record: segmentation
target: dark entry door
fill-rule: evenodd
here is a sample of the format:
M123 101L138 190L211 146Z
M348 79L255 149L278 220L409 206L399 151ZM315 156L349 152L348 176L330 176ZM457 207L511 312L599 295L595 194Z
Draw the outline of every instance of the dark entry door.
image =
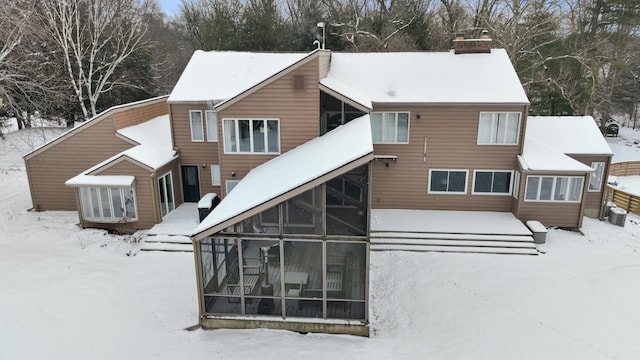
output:
M198 170L198 166L181 166L182 187L183 189L184 202L198 202L200 197L199 183Z

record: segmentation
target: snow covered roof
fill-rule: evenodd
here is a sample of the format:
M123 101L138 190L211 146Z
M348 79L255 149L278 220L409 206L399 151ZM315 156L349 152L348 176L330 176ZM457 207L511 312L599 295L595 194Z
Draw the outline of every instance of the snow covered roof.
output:
M593 118L589 116L530 116L527 120L523 153L519 160L523 169L534 170L565 171L594 171L590 167L566 155L613 155L611 150L598 128Z
M121 175L85 175L81 174L65 182L65 185L70 186L93 186L126 187L131 186L135 180L135 176Z
M527 120L526 136L533 138L549 146L551 146L567 154L587 154L612 155L613 153L594 120L591 116L529 116ZM527 144L525 141L525 150Z
M168 102L205 101L211 101L218 104L238 95L314 53L267 53L224 51L212 51L206 52L198 49L193 55L168 98Z
M205 219L194 231L193 235L199 239L216 232L214 228L256 207L301 187L324 175L356 162L364 164L373 159L373 148L369 116L365 115L335 129L322 136L313 139L251 170ZM282 201L287 200L283 196Z
M87 186L91 185L98 186L104 186L113 185L112 181L113 176L97 175L88 175L93 172L118 159L125 157L145 165L151 169L156 170L174 160L178 155L173 146L171 135L170 120L169 115L162 115L143 123L118 130L117 133L134 141L140 144L121 152L97 164L65 182L66 186ZM128 184L123 186L129 186L133 181Z
M327 77L321 80L321 84L370 108L375 103L470 103L530 104L505 49L492 49L490 53L457 55L452 52L349 53L333 53L329 72Z
M42 145L27 153L23 156L26 161L29 158L36 155L41 152L71 136L78 132L83 130L118 112L127 110L159 101L164 101L169 95L164 95L153 98L125 104L114 106L106 110L92 118L79 124L75 127Z

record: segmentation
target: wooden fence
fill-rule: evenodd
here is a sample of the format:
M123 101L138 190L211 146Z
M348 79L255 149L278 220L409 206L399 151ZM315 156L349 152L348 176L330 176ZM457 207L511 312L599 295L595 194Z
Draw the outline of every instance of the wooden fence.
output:
M640 215L640 197L615 188L607 184L607 190L605 196L606 201L609 201L615 203L617 207L625 210L630 213ZM609 175L614 176L636 176L640 175L640 161L634 161L630 162L623 162L610 164Z
M609 169L609 175L616 176L629 176L640 175L640 161L630 161L632 162L611 163Z

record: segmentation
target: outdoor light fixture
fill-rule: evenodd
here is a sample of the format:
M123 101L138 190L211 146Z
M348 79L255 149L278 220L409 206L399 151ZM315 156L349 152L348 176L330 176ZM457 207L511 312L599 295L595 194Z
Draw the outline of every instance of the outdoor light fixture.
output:
M231 175L231 177L235 178L236 176L236 172L232 172Z

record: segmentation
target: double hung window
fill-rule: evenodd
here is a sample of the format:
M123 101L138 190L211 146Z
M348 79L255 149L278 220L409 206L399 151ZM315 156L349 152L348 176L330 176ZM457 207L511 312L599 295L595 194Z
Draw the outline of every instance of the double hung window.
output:
M520 120L521 114L517 112L481 112L479 122L477 143L482 145L493 144L513 145L518 144L519 131L520 127Z
M202 111L196 110L191 110L190 113L191 138L195 142L200 142L204 141L204 133L203 126Z
M261 153L276 154L280 152L280 144L279 119L224 119L223 122L224 149L225 153Z
M409 139L409 112L375 112L371 114L371 126L373 141L373 143L408 143Z

